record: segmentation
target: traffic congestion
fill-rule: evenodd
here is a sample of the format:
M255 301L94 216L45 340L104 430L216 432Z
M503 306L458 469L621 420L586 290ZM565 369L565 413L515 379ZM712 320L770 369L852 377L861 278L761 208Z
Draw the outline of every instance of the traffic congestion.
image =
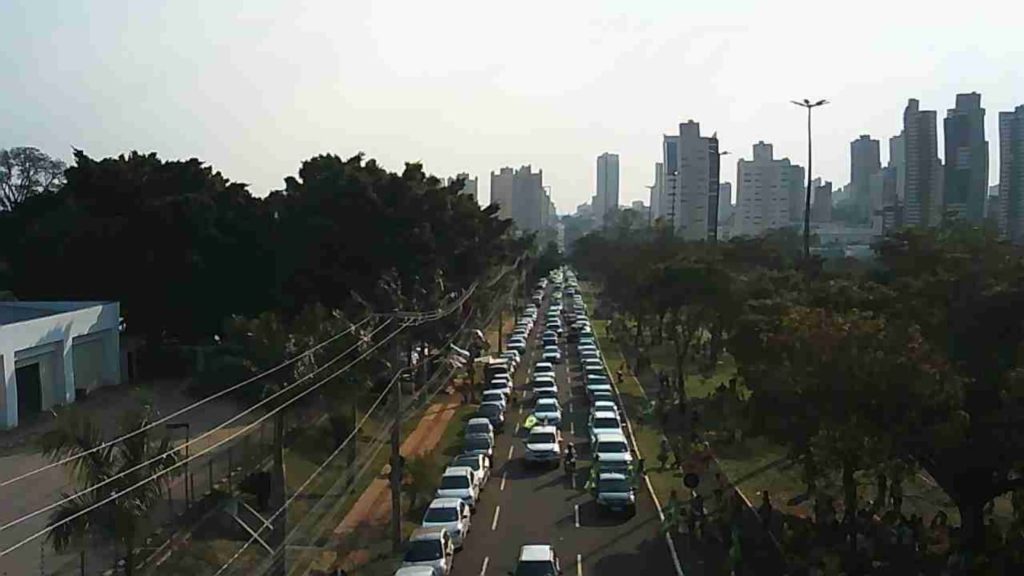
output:
M540 280L500 352L480 360L485 378L476 411L466 423L461 443L462 454L454 458L443 472L437 492L411 538L402 565L395 576L445 576L451 574L511 574L515 576L544 576L562 574L568 565L574 574L583 574L583 553L562 555L573 536L566 527L581 528L581 518L595 526L624 526L637 514L641 464L626 433L622 408L592 325L575 275L569 269L559 269ZM656 518L652 505L644 499L646 514ZM505 509L505 530L497 529ZM503 532L498 540L485 533ZM488 503L493 498L502 499L502 503ZM609 532L609 540L621 540Z

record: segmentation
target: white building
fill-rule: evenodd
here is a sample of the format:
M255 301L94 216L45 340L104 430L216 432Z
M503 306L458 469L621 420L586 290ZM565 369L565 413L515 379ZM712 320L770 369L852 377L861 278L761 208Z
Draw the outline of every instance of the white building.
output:
M449 185L453 180L460 179L464 179L464 186L461 192L472 196L474 200L478 200L478 178L470 178L469 173L458 173L455 179L449 178Z
M598 223L603 224L608 212L617 209L619 204L619 158L617 154L604 153L597 157L597 172L596 191L593 202L594 213Z
M490 177L490 203L499 205L498 217L502 219L512 219L512 201L514 186L514 179L515 171L510 167L500 168L499 173L491 172Z
M687 240L704 240L712 238L717 229L718 196L719 192L718 141L715 136L707 137L700 136L700 124L691 120L679 125L679 136L665 136L663 141L664 171L664 184L662 193L658 200L659 216L671 224L680 237Z
M655 164L655 180L653 186L650 186L650 219L652 223L663 215L660 202L664 191L664 165L661 161Z
M118 385L121 381L119 339L119 303L112 302L1 302L0 307L0 428L14 428L23 420L57 405L70 404L78 396L103 386Z
M798 201L803 182L803 169L791 163L788 158L774 159L772 145L761 141L753 146L753 160L740 159L738 163L737 176L737 197L736 201L734 234L754 236L759 235L771 229L787 227L794 221L802 221L802 206ZM791 204L801 206L799 214L795 215L791 214Z

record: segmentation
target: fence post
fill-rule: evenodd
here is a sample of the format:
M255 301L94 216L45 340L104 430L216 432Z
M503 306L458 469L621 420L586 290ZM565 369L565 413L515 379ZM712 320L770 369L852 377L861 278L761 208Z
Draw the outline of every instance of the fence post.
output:
M208 478L209 490L212 495L214 488L213 463L213 457L208 458Z
M190 472L188 480L190 492L194 501L195 499L195 491L194 472Z

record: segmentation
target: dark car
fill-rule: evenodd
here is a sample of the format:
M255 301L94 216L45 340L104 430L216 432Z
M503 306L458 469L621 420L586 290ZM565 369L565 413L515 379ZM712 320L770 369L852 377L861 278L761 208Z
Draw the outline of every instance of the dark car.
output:
M505 422L505 418L504 411L501 404L494 402L483 402L478 408L474 417L480 417L487 418L490 422L493 428L497 431L503 431Z

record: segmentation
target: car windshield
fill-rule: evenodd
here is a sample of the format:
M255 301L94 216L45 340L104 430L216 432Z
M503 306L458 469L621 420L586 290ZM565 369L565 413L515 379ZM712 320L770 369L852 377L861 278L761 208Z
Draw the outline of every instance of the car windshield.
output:
M493 404L486 404L479 407L477 413L484 417L494 417L500 414L501 410L500 406Z
M448 476L443 476L440 483L440 488L449 490L454 489L467 489L470 485L470 481L468 477L459 475L459 476L450 475Z
M558 575L552 562L546 561L522 561L518 563L514 576L555 576Z
M619 426L618 421L613 418L597 418L594 422L594 428L602 429L611 428L618 428Z
M600 441L597 449L599 453L624 453L628 451L625 441Z
M424 523L445 523L457 521L459 517L457 508L451 507L432 508L427 509L424 518Z
M442 546L440 540L422 540L411 542L404 558L405 562L424 562L442 559Z
M631 486L628 481L621 479L605 479L598 482L598 491L608 493L625 493L631 491Z
M548 432L539 432L537 433L531 433L528 438L528 443L535 444L551 444L555 443L555 434Z
M465 443L466 448L472 450L486 450L490 448L491 444L489 438L477 436L468 438Z
M629 464L618 462L602 462L599 466L599 472L621 473L624 474L629 472Z
M491 434L491 428L488 423L472 423L467 426L466 431L467 434Z
M504 396L501 392L493 391L483 393L482 402L500 402L504 401Z
M480 469L480 458L477 456L473 456L469 457L459 457L454 460L452 466L464 466L469 467L476 471Z
M554 405L538 405L535 411L536 414L545 414L552 415L557 414L558 410Z

